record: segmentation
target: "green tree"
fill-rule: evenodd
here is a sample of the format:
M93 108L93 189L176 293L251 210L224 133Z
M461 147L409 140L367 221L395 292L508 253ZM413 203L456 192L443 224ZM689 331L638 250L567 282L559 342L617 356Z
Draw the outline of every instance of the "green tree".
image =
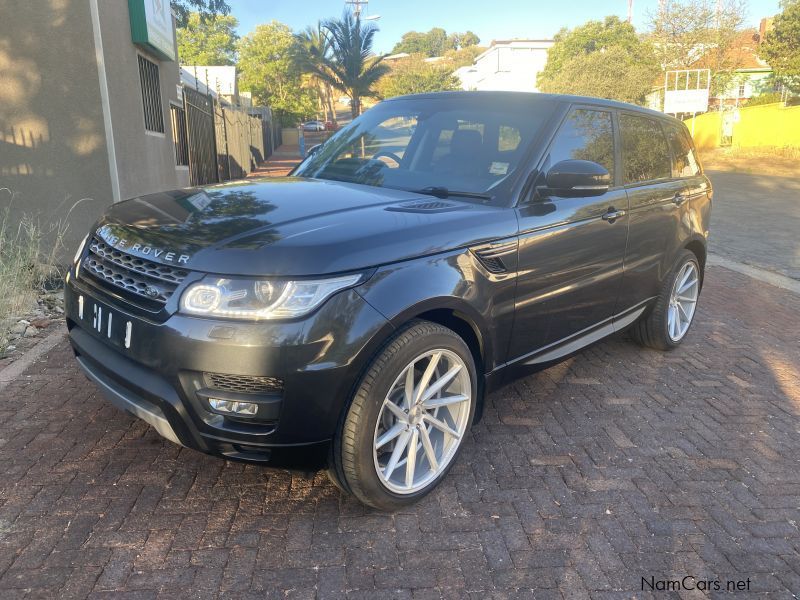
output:
M448 50L445 54L445 58L451 63L453 70L463 66L472 65L477 57L485 51L485 47L470 45L458 49Z
M396 44L392 51L393 54L401 53L416 54L423 54L428 57L442 56L448 50L457 48L456 40L448 36L446 30L437 27L432 29L426 33L411 31L403 34L401 41ZM472 34L476 39L478 38Z
M305 69L333 87L351 98L351 113L354 118L361 113L361 97L377 97L375 86L378 80L388 72L388 66L382 62L383 56L376 56L372 50L375 34L378 30L373 23L364 24L351 11L346 11L340 19L330 19L323 22L321 28L327 41L328 47L322 58L304 63Z
M295 46L296 60L301 69L305 72L317 89L320 102L328 119L335 120L335 111L333 101L333 89L330 83L317 74L318 68L322 69L329 54L330 46L320 23L319 24L315 27L309 26L303 31L295 35L296 42Z
M641 43L632 25L619 19L615 16L608 16L602 21L589 21L582 25L571 30L563 27L554 37L554 45L549 49L546 66L539 75L541 81L549 80L556 76L566 62L574 57L599 51L612 47L621 47L633 54L641 48Z
M235 65L236 43L239 37L235 32L238 22L233 16L211 16L204 19L197 11L188 15L185 26L176 29L179 60L183 65Z
M777 77L790 89L794 92L800 92L800 1L796 1L783 3L783 11L775 17L772 29L767 32L764 40L759 49L760 56L772 67Z
M316 99L313 89L304 85L301 68L296 59L296 41L291 29L283 23L273 22L257 26L255 30L240 40L238 45L239 61L239 87L245 91L251 91L256 102L270 106L284 125L292 125L309 116L315 114Z
M187 23L190 13L197 12L204 18L216 15L226 15L230 13L230 8L226 0L171 0L171 6L176 15L177 26L182 27Z
M554 37L555 42L548 52L548 59L544 70L538 74L537 83L540 90L545 92L581 94L641 103L660 72L652 46L638 37L632 25L614 16L610 16L601 21L590 21L572 30L562 29Z
M445 64L425 62L423 55L413 55L408 58L395 61L389 73L380 79L377 85L377 91L382 98L388 98L401 95L452 90L460 89L460 82L452 73L452 66L447 60Z
M733 80L734 70L740 66L744 53L735 51L736 46L741 44L743 32L742 28L747 10L746 0L662 0L657 11L649 16L649 39L653 45L659 63L666 69L710 68L712 75L712 93L726 90Z
M633 54L622 46L612 46L602 50L574 56L566 60L559 71L552 77L544 81L539 80L539 86L542 92L576 94L611 99L643 105L646 95L652 90L652 85L660 71L654 60L641 60L641 55Z
M454 50L468 48L473 46L477 46L480 42L480 38L472 31L467 31L463 33L453 33L448 37L450 49L449 47L448 50Z

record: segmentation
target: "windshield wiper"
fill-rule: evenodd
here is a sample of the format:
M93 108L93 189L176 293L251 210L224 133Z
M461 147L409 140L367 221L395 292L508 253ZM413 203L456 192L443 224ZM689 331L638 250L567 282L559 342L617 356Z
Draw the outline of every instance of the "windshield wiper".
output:
M494 197L488 194L468 191L452 190L442 186L429 186L419 189L407 190L414 193L430 195L441 198L446 198L450 196L454 196L479 199L490 200Z

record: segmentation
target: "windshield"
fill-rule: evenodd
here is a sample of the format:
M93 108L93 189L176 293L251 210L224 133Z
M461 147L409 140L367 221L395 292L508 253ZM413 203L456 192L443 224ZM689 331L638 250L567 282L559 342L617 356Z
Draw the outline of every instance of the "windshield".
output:
M493 189L514 172L556 104L552 100L532 95L513 95L447 94L440 97L414 97L384 102L369 110L335 135L298 167L295 176L351 182L373 186L410 190L435 189L491 195Z

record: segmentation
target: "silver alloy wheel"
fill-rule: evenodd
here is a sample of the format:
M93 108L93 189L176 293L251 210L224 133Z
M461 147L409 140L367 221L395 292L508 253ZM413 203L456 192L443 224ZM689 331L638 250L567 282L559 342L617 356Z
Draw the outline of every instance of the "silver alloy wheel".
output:
M390 388L380 409L374 434L373 455L375 468L383 485L393 492L400 494L411 494L424 488L438 477L453 459L466 431L472 400L472 384L469 369L463 360L454 352L444 349L435 349L419 355L401 371Z
M670 297L668 309L668 335L673 342L678 342L683 338L688 330L695 312L699 291L699 273L696 264L691 261L685 264L676 277Z

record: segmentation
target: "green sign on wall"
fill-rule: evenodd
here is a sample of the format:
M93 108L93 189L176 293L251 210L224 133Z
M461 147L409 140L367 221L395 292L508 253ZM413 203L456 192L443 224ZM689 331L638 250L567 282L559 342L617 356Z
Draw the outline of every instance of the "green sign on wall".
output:
M169 0L128 0L129 7L132 37L133 42L143 46L164 60L175 60L174 33L172 25L172 14Z

